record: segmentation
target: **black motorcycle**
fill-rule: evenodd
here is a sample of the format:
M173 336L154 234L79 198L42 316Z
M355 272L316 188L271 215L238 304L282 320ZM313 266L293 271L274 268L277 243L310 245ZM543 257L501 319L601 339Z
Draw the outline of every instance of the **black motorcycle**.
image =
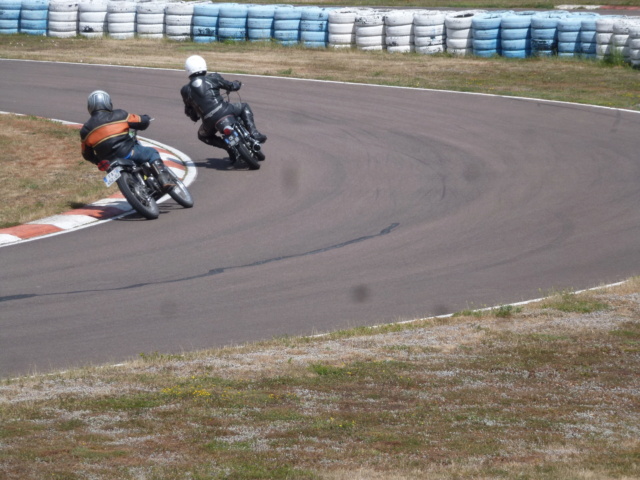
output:
M128 159L119 158L110 162L104 181L107 187L111 186L115 181L126 199L135 210L147 219L156 219L159 215L158 199L167 194L179 204L186 208L191 208L194 204L193 198L182 181L167 167L166 171L176 185L167 190L163 189L158 179L159 172L156 166L148 162L139 165Z
M265 160L265 156L262 150L262 145L251 136L241 119L233 115L227 115L216 122L215 126L218 132L222 134L224 140L227 144L234 157L232 160L244 162L250 170L257 170L261 167L259 162Z

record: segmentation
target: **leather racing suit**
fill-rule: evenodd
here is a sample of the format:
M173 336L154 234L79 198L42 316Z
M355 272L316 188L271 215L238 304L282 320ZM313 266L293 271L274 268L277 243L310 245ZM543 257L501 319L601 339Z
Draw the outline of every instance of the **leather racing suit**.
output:
M240 102L233 103L227 102L222 96L219 90L236 91L240 89L241 83L237 81L227 81L219 73L208 73L203 72L190 75L190 82L181 88L181 94L184 104L184 114L196 123L201 118L202 124L198 131L198 138L203 142L229 151L226 142L216 134L215 124L220 118L232 114L241 119L251 134L260 142L266 141L266 136L262 135L256 128L252 111L248 104Z

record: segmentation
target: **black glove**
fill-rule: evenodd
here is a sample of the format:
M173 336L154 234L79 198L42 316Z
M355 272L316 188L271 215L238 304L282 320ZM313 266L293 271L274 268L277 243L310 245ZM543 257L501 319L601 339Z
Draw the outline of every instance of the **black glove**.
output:
M233 91L237 91L241 88L242 84L240 81L233 81L232 83L233 87L232 89Z

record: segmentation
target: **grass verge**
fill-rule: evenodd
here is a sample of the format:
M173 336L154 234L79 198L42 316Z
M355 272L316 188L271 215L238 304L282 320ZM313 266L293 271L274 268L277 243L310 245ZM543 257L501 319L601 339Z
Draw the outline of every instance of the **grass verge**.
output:
M637 430L640 420L640 278L610 289L577 294L564 291L537 304L521 306L504 315L495 310L403 324L336 332L325 337L281 338L254 344L179 355L142 354L139 359L117 367L92 368L0 382L0 477L10 479L75 478L128 479L399 479L432 478L541 478L550 479L639 478L640 441Z

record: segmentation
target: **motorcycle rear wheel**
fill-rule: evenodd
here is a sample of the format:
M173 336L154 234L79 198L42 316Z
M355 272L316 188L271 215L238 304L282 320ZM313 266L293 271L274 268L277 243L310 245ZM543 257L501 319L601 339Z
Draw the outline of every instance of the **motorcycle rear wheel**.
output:
M123 170L120 177L117 181L118 187L126 199L133 208L144 217L151 220L159 218L159 208L154 198L148 192L146 186L139 177Z
M247 165L250 170L256 170L260 169L260 165L257 159L253 154L243 143L238 143L237 148L238 152L242 159Z
M194 201L190 193L187 189L183 182L171 171L167 169L168 172L174 182L175 182L176 186L171 188L168 192L172 199L185 208L190 208L194 206Z

